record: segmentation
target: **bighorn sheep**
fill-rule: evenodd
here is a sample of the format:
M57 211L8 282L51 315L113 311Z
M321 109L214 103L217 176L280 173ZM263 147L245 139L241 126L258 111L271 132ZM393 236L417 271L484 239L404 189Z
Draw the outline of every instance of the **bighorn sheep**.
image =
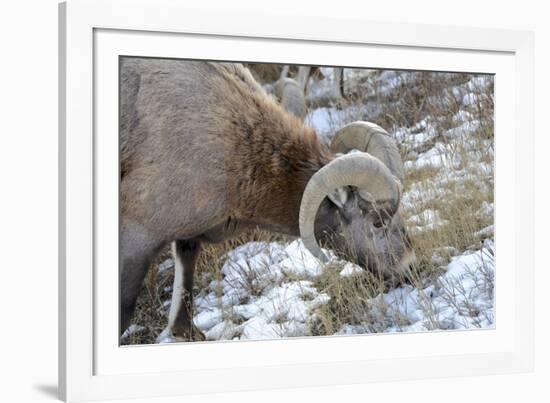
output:
M285 109L293 114L302 120L304 119L307 113L307 108L305 98L305 90L307 79L309 76L310 67L300 67L297 78L299 81L287 77L288 73L288 65L283 68L280 78L274 85L274 91L275 95Z
M247 228L257 227L302 237L307 248L320 259L326 259L317 242L329 242L335 252L374 271L391 273L407 266L408 246L406 233L398 212L403 178L402 163L393 140L379 127L368 123L354 123L337 133L330 148L320 142L314 130L286 111L268 96L243 65L179 60L123 58L121 62L120 133L121 158L120 283L121 333L129 324L140 288L151 261L165 244L172 242L176 266L176 276L168 328L178 338L200 340L205 337L194 327L191 310L194 266L202 243L222 241ZM360 151L345 154L352 148Z

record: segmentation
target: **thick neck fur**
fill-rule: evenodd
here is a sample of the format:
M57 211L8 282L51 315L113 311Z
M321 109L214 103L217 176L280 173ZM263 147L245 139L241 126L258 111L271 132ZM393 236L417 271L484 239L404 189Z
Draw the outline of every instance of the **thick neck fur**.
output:
M293 235L299 235L298 217L301 199L306 185L315 172L334 158L328 147L320 142L314 130L306 126L298 119L282 110L279 106L269 101L255 99L254 103L261 102L261 105L248 105L255 113L248 114L247 119L239 119L232 123L238 126L239 135L236 140L233 151L236 158L229 162L231 175L230 182L231 194L236 196L232 202L233 210L237 219L269 229Z

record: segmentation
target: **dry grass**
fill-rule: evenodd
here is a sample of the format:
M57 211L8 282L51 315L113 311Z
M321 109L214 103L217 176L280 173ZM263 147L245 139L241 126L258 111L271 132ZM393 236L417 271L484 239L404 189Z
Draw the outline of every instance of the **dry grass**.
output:
M407 219L417 260L412 269L412 278L402 279L420 289L437 282L442 269L453 256L467 250L477 250L487 234L479 232L493 223L492 212L480 213L487 203L493 203L493 86L476 85L472 75L459 74L394 72L398 84L389 89L385 85L388 72L372 71L367 77L349 78L345 85L346 99L340 101L336 109L346 111L329 118L332 132L347 123L356 120L368 120L377 123L392 133L408 128L408 134L419 133L426 129L417 125L426 121L433 133L429 140L419 144L399 142L401 154L413 166L406 168L404 214ZM388 285L380 278L367 272L344 278L339 274L342 267L329 265L320 276L314 279L314 285L317 290L330 296L330 301L312 312L309 335L330 335L340 331L347 324L362 326L365 332L381 332L389 326L400 328L409 324L407 318L394 314L389 315L387 303L377 296L388 290ZM167 270L157 274L157 265L168 258L168 249L159 256L148 275L139 298L134 323L144 327L124 340L128 344L152 344L165 325L167 318L163 301L169 300L173 271ZM216 245L206 245L201 253L196 270L195 294L205 288L213 281L221 282L225 254L239 245L252 241L287 242L285 237L259 230L254 230L235 239ZM449 152L451 163L434 166L415 167L415 160L437 143L442 144ZM460 291L460 284L438 284L451 307ZM434 328L446 328L427 300L423 308ZM437 212L439 224L430 228L430 222L422 222L422 214L428 210ZM493 289L492 274L489 270L481 287ZM271 66L261 74L276 76L276 70ZM475 122L475 127L466 127L467 132L459 133L463 124ZM465 104L464 100L471 92L475 96L472 102ZM448 136L450 129L455 129L460 135ZM485 163L485 170L478 170L479 163ZM250 289L253 296L261 291Z
M121 344L149 344L154 343L157 337L167 324L168 305L164 305L165 301L170 301L174 273L173 270L158 271L159 264L171 258L170 246L167 245L152 264L144 283L137 302L136 312L133 322L141 329L131 333L129 337L123 339ZM253 229L237 237L218 244L207 244L203 245L196 265L194 289L196 295L213 281L221 282L222 276L221 270L225 261L225 255L240 245L250 242L260 241L271 242L287 242L288 238L283 235L269 232L258 229ZM218 296L222 296L222 289L217 289Z

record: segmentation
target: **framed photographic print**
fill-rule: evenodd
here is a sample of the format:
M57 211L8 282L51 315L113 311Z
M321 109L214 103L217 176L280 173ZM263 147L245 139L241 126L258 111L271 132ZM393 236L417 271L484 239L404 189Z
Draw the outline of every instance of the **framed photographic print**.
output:
M60 5L60 390L67 401L193 394L281 387L328 385L434 377L529 371L533 364L533 199L532 33L373 22L357 20L330 21L287 15L284 35L274 19L239 12L229 15L190 9L173 1L104 1L72 0Z

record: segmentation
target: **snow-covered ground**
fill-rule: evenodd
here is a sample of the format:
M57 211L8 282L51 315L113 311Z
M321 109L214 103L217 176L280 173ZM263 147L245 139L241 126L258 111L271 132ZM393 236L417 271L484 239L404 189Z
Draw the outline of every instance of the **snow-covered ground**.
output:
M322 265L309 253L300 240L296 240L286 245L277 243L252 242L239 247L229 253L222 269L223 279L220 283L214 281L196 299L195 323L205 334L208 340L267 339L310 335L316 320L316 310L329 302L330 296L316 289L312 280L321 275L328 265ZM462 329L488 327L493 324L493 288L494 268L493 243L487 240L480 250L465 253L453 258L437 281L422 289L406 285L391 290L366 301L366 305L372 307L365 315L365 325L349 324L341 327L336 334L359 334L377 332L423 331L438 329ZM340 276L348 277L361 274L363 268L346 262L339 262L333 257L332 261L342 265ZM371 323L373 315L377 318L376 324ZM161 342L172 341L168 337Z
M195 325L205 333L208 340L268 339L312 335L333 297L318 279L332 270L342 281L365 275L362 268L351 263L341 261L328 251L331 261L323 265L314 258L298 239L287 243L273 242L249 242L223 255L222 273L195 297ZM352 334L484 328L494 326L494 240L492 218L494 208L491 197L487 197L475 212L477 228L471 230L478 241L460 249L450 243L438 246L430 252L431 265L438 267L438 275L372 295L363 302L364 312L356 312L352 321L340 324L332 334ZM399 144L405 160L406 184L402 202L408 228L413 237L453 230L446 208L446 199L461 197L473 191L491 196L493 183L493 140L477 136L482 123L473 113L472 105L480 105L480 99L491 84L491 78L473 75L469 80L448 89L460 107L451 120L450 128L441 129L436 116L424 117L409 127L399 126L391 128L391 134ZM370 102L368 96L366 103L344 107L328 104L310 109L305 122L316 129L321 138L328 142L335 129L351 121L367 118L381 109ZM378 96L391 94L404 82L414 82L415 74L386 71L376 76ZM325 97L332 88L330 69L322 69L326 82L309 81L309 102ZM345 69L346 86L362 82L372 71ZM173 270L173 262L169 258L159 266L159 271ZM422 170L431 170L428 180L417 173ZM164 303L164 311L169 310L169 298Z

